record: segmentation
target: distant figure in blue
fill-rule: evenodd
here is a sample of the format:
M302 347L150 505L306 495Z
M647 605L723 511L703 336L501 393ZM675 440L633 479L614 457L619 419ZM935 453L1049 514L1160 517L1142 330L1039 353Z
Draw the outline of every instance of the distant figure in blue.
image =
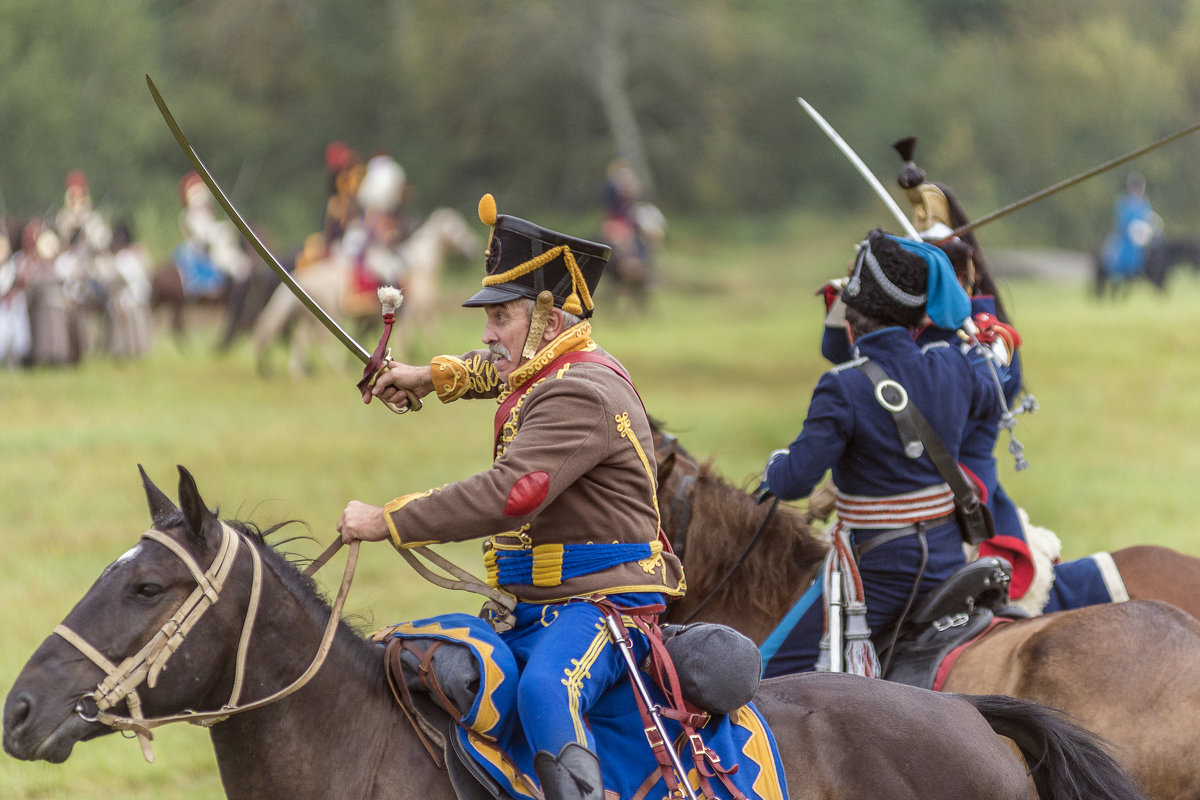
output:
M1126 180L1126 191L1117 199L1114 209L1114 229L1105 242L1103 252L1104 262L1109 278L1115 281L1123 281L1138 275L1144 271L1146 250L1161 228L1161 223L1145 194L1145 179L1140 173L1131 173Z

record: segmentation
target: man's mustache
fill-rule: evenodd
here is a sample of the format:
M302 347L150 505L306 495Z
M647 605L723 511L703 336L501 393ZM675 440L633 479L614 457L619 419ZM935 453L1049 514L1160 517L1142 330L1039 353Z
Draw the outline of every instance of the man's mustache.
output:
M502 344L497 342L489 345L489 351L494 355L499 356L511 361L511 356L507 348Z

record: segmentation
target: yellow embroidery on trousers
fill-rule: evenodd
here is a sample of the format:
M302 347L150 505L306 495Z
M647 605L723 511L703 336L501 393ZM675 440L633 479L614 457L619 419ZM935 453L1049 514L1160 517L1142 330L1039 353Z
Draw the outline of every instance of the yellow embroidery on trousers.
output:
M565 676L562 682L567 689L569 708L577 743L587 747L587 740L581 708L582 684L590 675L591 668L611 641L604 623L601 621L596 624L597 634L586 651L578 660L572 659L573 668L565 671Z

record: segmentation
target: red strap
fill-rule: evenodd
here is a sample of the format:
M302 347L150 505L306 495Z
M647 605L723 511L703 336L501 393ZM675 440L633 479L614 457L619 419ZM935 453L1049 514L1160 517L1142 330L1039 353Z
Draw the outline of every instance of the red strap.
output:
M992 620L984 631L950 651L938 667L934 679L932 689L936 691L941 691L957 659L965 649L976 642L1000 624L1012 620L997 617Z
M710 799L717 797L709 780L714 777L720 780L734 800L747 800L728 776L737 772L737 765L727 768L722 765L717 754L706 746L696 730L709 722L709 715L684 700L675 667L665 646L657 618L663 607L621 608L605 598L591 598L593 602L608 616L612 617L623 632L622 616L629 616L633 623L646 637L650 646L650 675L664 695L667 705L658 709L660 718L673 720L680 724L686 737L697 774L701 795ZM649 711L635 686L634 693L649 741L669 792L674 793L677 783L673 764L665 749L672 744L661 740Z
M503 425L508 418L514 405L544 376L566 364L582 362L597 363L608 367L628 383L637 395L637 391L629 376L617 362L608 356L589 351L572 351L557 358L538 371L525 382L520 389L514 390L499 407L494 420L494 441L498 444Z
M395 318L394 311L383 314L384 328L380 340L370 358L363 371L362 377L356 386L365 398L369 393L375 374L382 365Z

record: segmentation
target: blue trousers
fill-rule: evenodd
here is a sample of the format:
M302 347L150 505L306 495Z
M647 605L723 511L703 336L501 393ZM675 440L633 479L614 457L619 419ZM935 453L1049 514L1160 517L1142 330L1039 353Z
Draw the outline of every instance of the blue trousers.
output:
M862 558L859 565L867 607L867 622L873 632L881 630L895 621L904 610L914 586L920 576L916 602L965 563L961 534L956 523L951 521L927 531L928 557L923 572L921 568L922 555L918 538L913 534L869 550ZM819 574L817 580L760 647L764 665L763 677L768 677L814 670L825 625L824 601ZM851 538L859 545L881 532L859 530Z
M596 753L595 740L587 722L587 712L597 704L604 693L621 680L628 680L628 672L618 646L610 637L601 612L591 603L579 601L549 605L522 603L515 608L516 626L500 635L516 658L520 674L517 691L518 713L527 739L534 752L545 751L557 756L566 744L575 742ZM617 606L629 608L663 603L661 595L650 593L633 593L608 596ZM627 628L632 642L634 659L639 662L648 655L649 645L644 635L635 628Z

